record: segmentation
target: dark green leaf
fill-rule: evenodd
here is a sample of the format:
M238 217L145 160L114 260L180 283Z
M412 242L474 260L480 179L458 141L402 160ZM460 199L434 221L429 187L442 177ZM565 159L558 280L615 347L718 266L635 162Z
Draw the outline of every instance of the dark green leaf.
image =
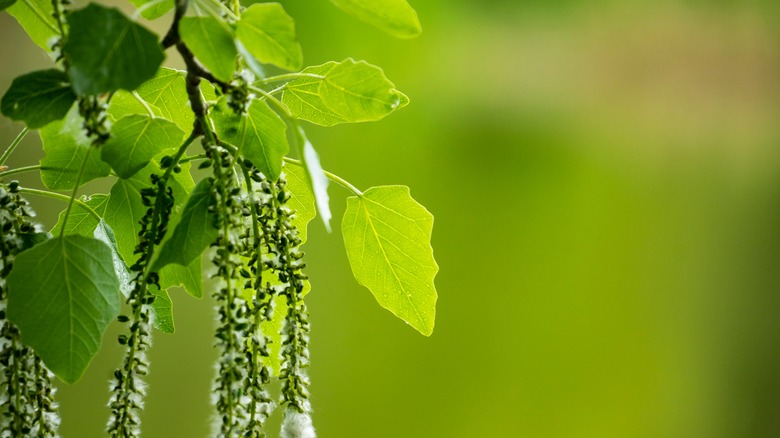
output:
M100 347L103 334L108 325L119 314L120 302L119 285L114 272L111 251L102 241L78 235L70 235L49 240L17 256L12 271L7 280L9 290L8 305L8 316L20 329L24 342L35 349L49 368L64 382L71 383L78 381Z
M302 51L296 35L294 20L286 13L281 5L277 3L261 3L250 6L242 13L241 18L236 25L236 34L238 39L253 56L263 63L269 63L288 70L298 70L302 65Z
M318 91L323 103L332 111L349 122L373 121L378 120L408 103L408 98L395 88L394 84L387 79L380 68L362 61L355 62L352 58L348 58L332 68L325 74Z
M189 132L193 130L194 116L189 106L184 75L181 71L165 68L161 68L154 77L141 85L136 91L148 104L156 115L176 123L177 126L185 132ZM127 115L138 114L146 114L145 108L130 92L119 91L112 98L108 112L116 121Z
M81 184L97 178L109 175L111 169L109 165L102 161L98 152L91 146L91 142L82 129L82 120L79 115L77 106L73 106L64 119L52 122L40 130L40 134L45 155L41 162L41 179L48 189L59 190L73 189L80 169L86 154L90 154L81 180Z
M130 0L132 4L136 6L140 10L143 17L149 20L153 20L161 17L174 7L174 0Z
M418 36L422 31L416 11L410 6L406 0L330 0L337 6L349 14L378 28L391 35L401 38L410 38Z
M17 0L0 0L0 11L2 11L13 5L16 1Z
M282 97L282 102L287 106L294 117L303 120L322 126L333 126L347 121L325 105L320 95L320 86L323 78L305 77L287 82ZM322 65L307 67L300 73L318 75L323 77L338 64L332 61Z
M9 89L3 97L0 106L2 114L13 120L23 121L29 129L36 129L44 126L53 121L63 119L75 101L76 96L68 83L68 77L64 72L54 69L49 69L30 73L16 78Z
M174 263L184 266L188 266L195 260L215 241L219 230L215 227L216 219L214 213L209 211L209 206L213 204L212 183L211 178L205 178L194 188L182 212L181 220L173 231L170 239L163 243L159 255L152 268L158 270L169 264Z
M428 337L433 332L437 295L433 282L438 269L430 244L433 221L433 216L410 196L408 186L385 186L368 189L361 197L350 197L347 201L347 207L342 223L342 231L347 253L354 276L360 284L369 288L381 306L387 309Z
M180 21L179 30L182 39L200 62L218 79L227 82L233 79L233 74L236 69L237 50L230 29L226 23L211 17L185 17Z
M211 114L215 122L220 139L239 148L239 154L248 159L262 172L270 179L275 180L279 177L282 165L282 158L290 150L286 135L286 124L265 102L254 99L245 115L237 115L223 103L214 107Z
M185 133L172 122L161 118L153 118L143 115L131 115L122 118L114 124L111 130L111 137L102 147L101 158L112 167L120 178L129 178L148 164L152 158L164 151L174 151L180 146Z
M155 75L164 58L163 52L156 35L126 17L118 9L105 7L95 4L91 4L85 8L71 12L68 16L70 31L68 38L63 47L63 52L70 65L69 72L74 89L81 95L95 95L120 89L133 90Z
M15 18L34 42L45 50L50 52L53 39L60 35L56 20L53 17L53 8L51 0L19 0L8 8L7 12Z

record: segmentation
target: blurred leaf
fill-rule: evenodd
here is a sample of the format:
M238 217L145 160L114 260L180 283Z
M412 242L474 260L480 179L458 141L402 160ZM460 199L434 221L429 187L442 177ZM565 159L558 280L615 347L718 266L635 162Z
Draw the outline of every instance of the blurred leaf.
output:
M181 144L184 134L173 122L160 118L153 118L143 115L129 115L116 122L111 129L111 138L101 147L101 158L112 167L120 178L129 178L148 164L157 154L170 150L176 150Z
M193 130L194 116L189 106L184 73L173 69L161 68L153 78L143 83L136 91L148 104L156 115L176 123L179 128L188 133ZM108 113L117 120L130 114L146 114L145 108L130 92L118 91L111 100Z
M324 104L337 115L350 122L375 121L381 119L390 113L408 103L408 98L396 89L393 83L388 80L380 68L362 61L357 62L349 58L334 66L326 73L319 86L318 93Z
M323 126L331 126L347 122L343 118L328 108L322 100L319 89L322 82L322 78L303 77L287 83L283 92L282 101L289 109L292 115L296 118ZM339 63L332 61L322 65L306 67L301 73L324 76Z
M327 192L328 180L321 165L318 155L302 129L298 126L298 131L295 136L299 155L302 159L303 168L306 176L306 181L314 196L316 202L317 210L328 232L330 232L330 220L332 216L329 205L329 197Z
M45 155L41 162L41 179L46 187L53 190L62 190L73 189L85 155L89 153L88 161L81 180L82 185L91 180L109 175L111 167L101 160L98 151L92 149L91 142L87 137L82 128L82 120L78 112L78 108L74 105L64 119L52 122L39 131Z
M64 382L73 383L79 380L100 347L103 334L109 323L118 315L120 307L119 285L112 266L111 250L102 241L78 235L70 235L49 240L17 256L12 271L7 280L9 289L8 306L8 318L19 327L25 343L35 349L49 368Z
M17 0L0 0L0 11L2 11L13 5L16 1Z
M210 211L209 207L213 203L212 182L211 178L203 178L193 190L182 212L181 219L173 231L170 239L163 243L158 257L154 263L153 269L158 270L169 264L174 263L184 266L188 266L195 260L215 241L219 230L215 227L216 219L214 213Z
M237 51L232 34L226 23L211 17L185 17L180 20L179 31L182 39L198 60L218 79L227 82L233 79L233 74L236 68Z
M153 20L161 17L174 7L174 0L131 0L129 1L140 10L142 10L141 15L148 20Z
M60 35L59 29L56 21L53 17L53 8L51 0L20 0L8 7L7 12L15 18L34 42L45 50L50 52L53 38Z
M121 89L133 90L154 76L164 59L164 54L156 35L126 17L117 9L104 7L93 3L82 9L74 11L67 15L70 31L62 50L69 64L68 70L74 90L81 95L96 95Z
M223 101L213 108L211 114L216 126L220 139L239 148L239 154L252 162L264 175L273 180L278 179L281 171L283 156L290 150L286 135L286 124L264 101L258 100L252 101L245 115L236 115Z
M1 113L13 120L23 121L29 129L36 129L44 126L53 121L64 118L75 101L76 97L68 82L68 77L62 70L50 69L25 74L14 79L9 89L4 95L0 104Z
M410 6L406 0L331 0L331 2L344 11L353 16L372 25L389 34L401 38L412 38L418 36L422 31L416 11Z
M296 70L301 68L303 60L301 47L296 36L294 20L288 15L279 3L261 3L250 6L242 13L241 18L236 25L236 37L253 56L263 63L269 63L288 70Z
M433 282L438 269L430 244L433 221L433 216L410 196L408 186L383 186L369 189L360 197L350 197L347 201L347 207L342 223L342 231L347 253L354 276L360 284L369 288L381 306L387 309L428 337L433 332L437 295Z

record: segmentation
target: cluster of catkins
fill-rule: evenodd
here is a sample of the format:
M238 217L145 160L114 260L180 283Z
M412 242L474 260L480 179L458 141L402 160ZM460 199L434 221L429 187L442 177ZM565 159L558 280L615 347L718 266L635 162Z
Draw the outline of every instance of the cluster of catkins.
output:
M48 236L40 231L39 226L32 221L34 213L26 201L18 192L18 182L12 182L7 185L0 185L0 437L56 437L60 421L54 396L53 375L45 366L38 355L31 349L23 344L19 330L6 316L8 293L5 280L10 272L16 255Z
M311 421L308 389L309 381L305 370L308 366L308 315L303 301L304 281L301 240L291 220L294 213L286 204L291 195L287 190L284 175L274 182L269 180L248 161L240 163L244 178L219 174L233 168L229 152L215 145L208 153L215 170L213 210L216 214L220 235L215 244L213 261L220 284L215 295L218 305L218 326L215 337L220 354L214 391L220 436L264 437L263 427L275 404L266 389L271 380L270 355L270 341L263 330L263 324L272 321L277 301L286 304L287 309L281 335L280 358L281 404L286 408L282 432L283 438L315 438Z

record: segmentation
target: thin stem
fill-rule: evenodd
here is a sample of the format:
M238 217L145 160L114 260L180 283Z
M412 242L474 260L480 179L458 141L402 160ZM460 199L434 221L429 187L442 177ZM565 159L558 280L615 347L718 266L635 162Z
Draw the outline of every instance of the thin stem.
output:
M144 107L150 117L151 118L155 118L156 116L153 111L149 105L137 92L138 91L132 91L131 93L136 100Z
M22 173L30 171L40 170L42 166L38 165L33 165L29 166L22 167L1 171L0 174L0 178L10 176L15 174Z
M340 177L330 172L323 170L323 173L331 180L335 182L345 188L351 191L356 195L360 197L363 197L363 192L358 189L353 185L347 181ZM288 163L296 165L304 168L304 163L300 160L295 159L287 157L283 157L283 160Z
M194 161L202 160L207 158L206 154L202 154L198 154L183 158L179 161L180 164L189 162ZM0 173L0 176L2 176L2 173Z
M13 141L10 146L6 149L0 158L0 166L3 166L9 157L13 152L19 144L30 131L26 126L17 136Z
M21 187L18 190L23 193L56 199L67 202L70 202L72 198L70 196L54 192L43 190ZM79 199L76 198L72 200L92 216L99 221L103 218L93 209L87 204ZM62 228L64 231L64 222Z
M65 215L63 220L62 229L65 230L70 214L74 201L76 198L78 191L89 157L89 155L93 148L89 147L85 153L85 156L83 160L78 174L75 183ZM64 232L60 237L64 236Z
M270 93L257 87L249 86L248 88L252 91L260 94L282 111L288 118L293 119L292 115L287 107L280 101Z
M307 73L290 73L286 74L283 74L270 77L256 81L254 85L263 85L271 83L276 82L291 80L302 78L324 79L324 76L315 74Z

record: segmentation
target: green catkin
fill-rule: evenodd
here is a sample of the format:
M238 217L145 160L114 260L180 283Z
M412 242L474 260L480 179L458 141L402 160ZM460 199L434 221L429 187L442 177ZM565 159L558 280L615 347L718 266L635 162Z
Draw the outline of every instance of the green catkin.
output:
M240 235L243 228L241 190L233 173L233 158L229 151L218 145L204 145L208 158L212 160L213 179L212 184L213 203L210 207L215 214L219 232L212 261L217 270L214 276L218 279L219 285L214 295L217 305L218 322L215 335L217 347L220 353L213 394L218 417L218 435L222 437L234 437L243 436L249 428L249 388L245 387L245 383L249 377L249 359L246 353L247 336L246 332L251 323L249 305L240 293L243 289L240 274L243 264L240 255Z
M116 438L135 437L140 435L140 414L143 408L143 400L146 395L146 385L143 378L149 371L147 352L151 345L151 306L154 301L153 288L160 289L158 274L149 271L154 248L163 240L174 203L172 191L163 178L153 174L152 179L153 187L141 190L142 203L149 208L141 220L140 241L135 250L140 256L131 269L135 274L132 290L127 300L131 312L131 316L121 315L119 321L128 324L128 332L118 337L118 343L127 349L121 368L116 369L110 385L112 393L109 403L112 412L108 425L108 435Z
M18 194L18 183L13 182L8 185L0 185L0 409L3 413L0 417L0 433L4 437L31 436L38 437L56 437L60 420L54 396L53 375L45 366L35 352L23 344L19 330L15 325L6 319L7 291L5 281L12 268L14 256L32 246L38 241L47 237L31 219L35 215L26 200Z
M262 329L262 323L272 320L274 309L273 291L264 285L263 260L264 237L267 233L268 221L273 213L267 202L271 194L262 191L262 187L269 187L264 175L253 167L252 163L247 160L243 163L244 179L247 190L242 211L244 221L249 232L244 236L242 254L246 264L241 276L245 278L244 289L252 293L249 324L244 334L248 341L244 346L249 368L245 383L250 401L248 412L249 416L245 438L258 438L265 437L264 428L265 422L274 408L274 403L265 387L270 382L271 372L267 363L270 354L268 348L269 340Z

